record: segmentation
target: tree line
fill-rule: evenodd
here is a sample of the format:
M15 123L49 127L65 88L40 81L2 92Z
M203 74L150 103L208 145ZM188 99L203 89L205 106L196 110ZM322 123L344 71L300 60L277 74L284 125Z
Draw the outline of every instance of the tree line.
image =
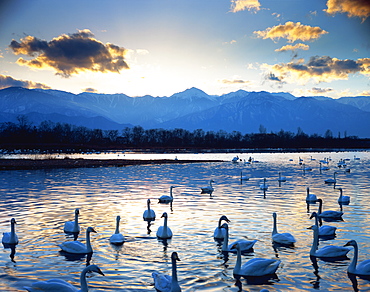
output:
M297 133L281 130L275 133L268 133L261 124L259 133L242 134L238 131L227 132L222 130L216 131L206 131L199 129L192 131L178 128L170 130L162 129L145 129L141 126L127 127L120 130L112 130L90 129L86 127L63 123L48 121L43 121L37 126L33 125L25 116L18 116L16 123L6 122L0 124L0 148L13 149L17 148L50 149L54 148L63 149L71 148L78 149L127 149L131 148L152 149L241 149L245 148L252 149L274 148L293 149L311 148L315 149L334 148L370 148L370 139L361 139L355 136L333 137L332 131L326 130L324 137L317 134L308 135L298 128Z

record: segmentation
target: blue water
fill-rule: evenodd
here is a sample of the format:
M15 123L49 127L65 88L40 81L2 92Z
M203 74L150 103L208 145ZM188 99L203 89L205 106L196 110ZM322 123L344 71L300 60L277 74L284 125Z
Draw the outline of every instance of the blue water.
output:
M346 272L354 251L349 252L347 260L332 262L318 260L316 268L310 259L309 252L312 242L312 231L307 228L315 222L309 219L310 211L317 211L318 204L310 205L308 212L305 200L307 187L324 201L323 209L340 210L337 200L339 195L338 187L343 188L343 194L351 197L350 205L343 207L343 221L326 223L338 227L335 239L320 242L320 247L330 244L343 246L349 239L356 239L359 245L359 261L370 258L370 152L335 152L329 153L296 153L238 154L242 160L252 157L259 163L230 163L235 154L196 154L196 158L221 159L225 162L216 162L163 165L145 165L121 167L10 171L0 171L0 232L10 231L10 220L13 216L17 220L16 231L20 241L13 253L10 249L1 247L0 258L0 291L25 291L22 286L28 286L37 281L55 278L64 279L79 288L79 276L87 261L100 267L106 275L90 274L88 280L89 291L155 291L151 273L155 271L170 273L171 267L170 258L172 251L177 251L181 260L178 264L178 277L182 291L259 291L263 288L273 291L370 291L370 280L357 278L350 280ZM243 279L237 286L233 274L236 257L233 253L226 257L221 253L221 248L213 238L213 232L221 215L226 215L230 220L230 241L241 238L258 240L254 247L254 251L242 256L243 263L254 257L277 258L282 261L275 277L258 284ZM60 253L59 243L74 239L63 232L64 221L73 220L74 208L80 208L80 225L82 229L79 239L84 242L86 227L93 226L97 232L90 235L94 252L91 258L71 259ZM272 212L278 213L278 231L292 233L297 241L294 248L273 246L271 240ZM164 222L160 217L163 212L167 212L169 216L168 224L175 235L165 244L155 238L156 231ZM115 229L115 217L121 215L121 231L128 240L120 247L113 246L108 242ZM157 216L149 231L142 217L149 197ZM161 194L168 194L171 185L175 186L173 206L156 203ZM200 188L207 185L210 179L215 180L213 196L200 193ZM320 173L318 160L330 157L329 169ZM336 188L324 183L324 179L333 177L334 170L338 172ZM345 159L350 172L336 166L339 159ZM267 179L268 189L264 194L259 187L263 179ZM278 184L278 171L288 179L285 183ZM250 179L241 183L239 179L241 169ZM177 155L179 159L195 157L189 154ZM312 171L304 171L303 167L312 167ZM303 159L304 166L298 163L299 157ZM153 157L148 154L143 158Z

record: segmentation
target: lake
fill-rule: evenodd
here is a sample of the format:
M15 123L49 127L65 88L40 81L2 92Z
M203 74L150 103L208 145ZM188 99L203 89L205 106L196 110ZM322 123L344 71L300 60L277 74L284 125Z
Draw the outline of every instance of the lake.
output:
M28 286L37 281L55 278L63 279L79 288L79 275L87 263L98 265L106 276L91 273L87 280L90 291L155 291L152 272L157 271L171 274L171 252L176 251L181 259L178 263L178 278L182 291L259 291L264 288L270 291L370 291L370 280L348 277L347 268L353 256L352 247L346 260L334 261L317 260L316 264L310 259L309 252L312 244L313 232L307 228L314 224L314 219L310 219L311 211L317 211L318 204L306 204L306 188L323 200L323 210L341 210L338 202L339 188L343 188L343 194L351 197L351 204L342 206L344 221L323 223L337 227L336 239L320 241L320 248L327 245L342 246L352 238L359 243L359 261L370 259L370 152L364 152L204 154L107 154L133 159L168 158L225 160L221 162L140 165L134 166L39 170L16 170L0 172L0 232L10 232L10 219L15 218L19 243L14 250L2 247L0 255L0 291L25 291L22 286ZM237 239L257 240L253 251L242 256L242 262L257 257L280 259L281 263L274 277L255 282L242 278L239 283L232 277L237 255L222 253L220 244L212 238L221 215L226 215L229 219L230 242ZM75 207L80 209L79 222L82 229L78 239L85 243L85 231L90 225L98 232L90 234L94 252L91 258L84 256L73 258L60 252L59 243L73 240L73 236L63 233L64 222L73 220ZM271 239L273 211L278 214L278 231L292 233L296 240L294 247L274 246ZM163 223L162 212L168 212L168 225L173 233L172 239L165 242L156 239L156 231ZM117 215L121 216L120 232L126 237L125 243L118 247L110 244L109 238L114 233ZM151 206L158 216L149 228L142 216L146 207L147 199L151 199ZM174 200L172 204L158 204L158 197L169 193L170 186L177 186L173 190ZM207 186L210 179L215 181L212 195L201 193L201 187ZM329 159L328 170L320 170L320 160ZM335 186L323 183L325 179L333 177L337 171ZM265 177L269 186L264 193L259 187ZM286 182L278 182L278 172L286 178ZM242 160L237 163L230 162L236 154ZM240 181L241 170L250 180ZM336 166L343 158L347 168ZM243 161L253 157L254 162L248 165Z

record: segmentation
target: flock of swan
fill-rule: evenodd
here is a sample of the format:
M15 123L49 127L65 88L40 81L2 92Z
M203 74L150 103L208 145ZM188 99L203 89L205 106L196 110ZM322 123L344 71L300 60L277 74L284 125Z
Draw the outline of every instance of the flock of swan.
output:
M370 259L358 263L359 246L355 240L350 240L343 246L327 245L319 249L319 238L334 238L336 234L336 227L328 225L322 225L322 220L334 221L342 219L343 211L323 210L323 200L310 192L309 187L306 188L306 201L307 205L319 203L317 212L312 212L310 219L315 219L315 224L308 228L313 231L312 245L309 253L310 257L338 259L345 257L350 251L353 246L354 252L352 260L347 270L350 274L361 276L370 276ZM214 239L222 243L222 253L236 253L236 262L233 271L234 277L257 277L275 274L281 264L281 260L265 258L253 258L242 264L242 253L252 251L258 240L250 240L240 239L229 243L229 225L232 221L223 214L219 219L213 234ZM24 287L27 291L33 292L52 291L75 291L88 292L88 287L85 275L90 272L95 272L104 276L104 274L97 265L89 265L82 270L80 278L80 290L64 280L57 279L35 282L31 285ZM181 292L177 274L177 262L181 260L177 252L172 252L171 257L172 271L171 275L156 272L152 273L155 289L164 292ZM87 227L85 244L77 240L63 242L59 246L63 252L71 254L93 254L93 249L91 244L90 233L96 233L93 227ZM272 224L271 241L275 244L285 246L294 246L296 240L292 234L285 232L279 234L277 226L277 212L272 212ZM10 221L10 232L3 232L2 242L5 247L17 245L19 240L15 230L16 221L13 217ZM158 239L170 239L173 235L168 223L168 215L166 211L161 216L164 224L158 228L156 235ZM74 214L74 221L67 221L64 226L64 232L68 234L77 234L81 231L78 220L80 210L76 208ZM115 232L109 238L110 244L121 245L125 242L125 238L120 232L119 226L121 217L117 215ZM147 206L142 215L144 221L151 222L157 218L155 212L151 207L151 200L147 198ZM164 195L158 198L158 203L168 204L174 202L173 191L174 186L170 186L170 195ZM350 196L343 196L343 188L337 188L340 193L338 200L339 205L346 205L350 203ZM210 180L208 186L201 188L201 193L212 194L214 180ZM261 190L266 191L268 187L265 178L260 186ZM285 182L286 178L279 173L279 182ZM240 180L249 180L241 171ZM334 171L334 179L324 183L336 183ZM265 288L260 291L269 291Z

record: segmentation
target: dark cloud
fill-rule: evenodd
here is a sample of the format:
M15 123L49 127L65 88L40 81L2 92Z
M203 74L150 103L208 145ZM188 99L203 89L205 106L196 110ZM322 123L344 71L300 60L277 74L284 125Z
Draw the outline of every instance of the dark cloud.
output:
M50 89L52 88L42 83L38 83L30 81L21 80L17 80L10 76L4 75L0 75L0 89L2 89L10 87L20 87L32 89L36 88L45 89Z
M331 88L322 88L314 87L310 90L308 91L315 95L320 94L325 94L329 92L331 92L334 90Z
M99 92L95 89L93 88L86 88L82 90L85 92L94 93L95 93Z
M270 72L271 73L266 74L265 79L271 81L281 82L282 80L274 74Z
M26 60L21 57L17 61L18 64L40 69L50 67L56 70L57 74L66 77L85 71L102 72L118 72L123 69L130 69L125 61L126 49L110 43L105 44L95 39L93 34L89 30L85 29L69 35L62 35L53 39L49 42L30 36L24 38L19 42L13 39L9 47L17 55L26 55L34 58L30 60Z

